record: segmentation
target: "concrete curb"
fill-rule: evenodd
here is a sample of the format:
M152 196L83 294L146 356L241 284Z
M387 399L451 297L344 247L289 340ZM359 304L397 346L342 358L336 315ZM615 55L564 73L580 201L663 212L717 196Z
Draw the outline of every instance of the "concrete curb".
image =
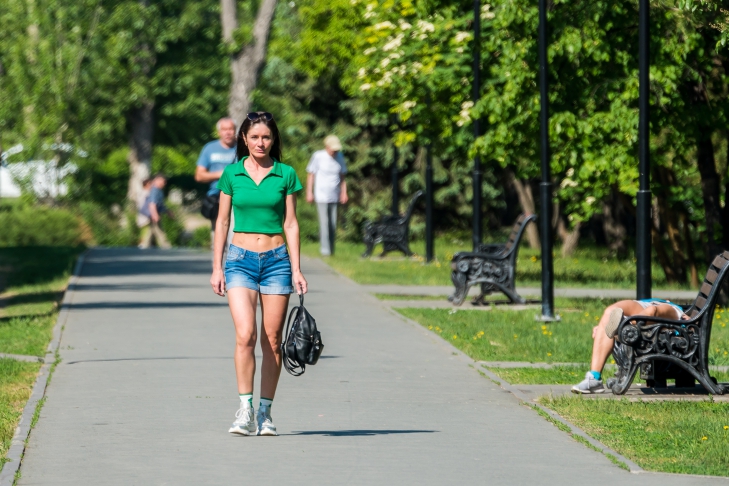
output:
M0 353L0 358L12 359L20 361L34 362L38 362L43 363L45 362L44 358L36 356L26 355L21 355L5 353Z
M50 374L53 367L55 354L59 347L62 331L68 317L70 305L73 299L74 290L87 252L85 250L78 258L64 295L57 321L52 331L52 339L47 348L46 355L50 355L49 362L45 362L42 358L33 357L35 361L40 360L44 363L40 370L29 399L24 408L6 457L7 461L0 472L0 486L13 486L16 475L20 468L27 440L30 434L32 421L39 403L43 399Z

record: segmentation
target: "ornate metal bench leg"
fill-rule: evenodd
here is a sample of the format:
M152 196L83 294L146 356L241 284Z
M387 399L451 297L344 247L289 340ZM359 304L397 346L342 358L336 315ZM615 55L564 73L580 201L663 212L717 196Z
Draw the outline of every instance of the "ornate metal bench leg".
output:
M526 300L516 293L515 289L504 288L503 291L512 302L512 303L519 304L525 304Z
M486 305L485 298L485 296L490 292L488 292L485 284L481 284L480 286L481 290L480 294L473 299L472 303L475 305Z
M363 234L363 239L366 246L366 250L361 256L365 258L371 256L374 246L375 235L373 233L373 229L371 224L366 224L363 231L364 235Z
M616 342L613 348L613 356L618 368L615 378L610 383L613 394L620 395L624 394L630 386L637 370L637 365L634 364L634 358L632 348Z
M449 296L448 300L455 305L461 305L465 299L467 295L469 288L466 284L466 274L457 270L453 270L451 274L451 278L455 288L453 295Z

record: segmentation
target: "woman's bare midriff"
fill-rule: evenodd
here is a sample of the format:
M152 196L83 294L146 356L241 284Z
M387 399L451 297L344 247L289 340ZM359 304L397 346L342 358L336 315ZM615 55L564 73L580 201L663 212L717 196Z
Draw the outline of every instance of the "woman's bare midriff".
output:
M267 234L249 233L237 232L233 234L232 244L240 248L259 253L268 251L279 247L285 243L285 241L282 234Z

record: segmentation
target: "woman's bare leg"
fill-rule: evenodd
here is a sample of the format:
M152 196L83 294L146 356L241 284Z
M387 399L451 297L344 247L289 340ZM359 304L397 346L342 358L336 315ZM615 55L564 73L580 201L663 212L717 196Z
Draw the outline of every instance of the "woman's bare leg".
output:
M256 306L258 291L241 287L236 287L228 290L229 305L235 328L236 336L236 344L234 356L234 361L239 395L253 392L253 380L256 368L255 355L255 346L257 338L256 321Z
M282 356L280 347L282 340L282 334L288 307L289 295L261 294L262 321L261 332L262 367L261 374L261 396L272 400L274 398L282 366Z
M649 313L656 311L651 309L656 307L651 305L646 309L633 300L624 300L608 306L605 310L597 326L593 328L593 338L594 340L590 371L602 372L607 359L612 352L614 344L614 339L609 338L605 332L605 327L609 320L611 312L617 308L622 309L625 315L654 315Z

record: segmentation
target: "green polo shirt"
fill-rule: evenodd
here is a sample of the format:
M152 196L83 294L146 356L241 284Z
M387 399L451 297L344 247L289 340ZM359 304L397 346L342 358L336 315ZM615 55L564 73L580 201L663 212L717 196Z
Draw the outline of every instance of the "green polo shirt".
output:
M235 223L234 232L243 232L269 234L277 234L283 232L282 222L284 217L286 196L302 189L302 186L293 168L275 160L271 170L257 186L253 180L247 172L244 166L245 157L238 162L227 166L224 170L217 187L224 193L232 197L232 204Z

